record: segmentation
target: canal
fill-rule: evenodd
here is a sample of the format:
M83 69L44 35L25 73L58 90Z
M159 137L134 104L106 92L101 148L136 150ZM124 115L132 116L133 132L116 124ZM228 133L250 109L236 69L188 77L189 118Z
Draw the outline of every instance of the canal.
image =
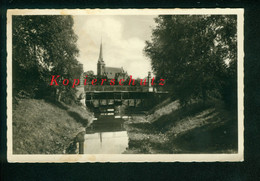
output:
M125 119L121 118L115 118L115 116L110 115L106 115L104 116L99 116L99 118L93 122L91 126L87 128L86 129L86 133L84 137L84 143L83 154L120 154L124 152L128 147L129 139L127 132L124 127L124 125Z
M155 96L148 99L91 99L86 101L86 105L89 110L94 113L94 119L90 121L91 123L85 130L82 134L79 142L77 148L79 154L120 154L124 153L128 154L133 152L132 151L140 153L148 153L147 148L145 148L151 144L146 142L148 142L150 138L154 139L159 140L161 136L155 136L152 130L154 130L148 122L147 124L146 116L149 110L164 99L165 99L166 94L163 96Z
M128 133L125 128L125 122L131 120L133 115L138 115L140 116L144 115L144 111L138 107L131 107L131 104L134 104L134 102L130 101L130 107L128 100L119 105L116 105L115 102L109 102L105 104L99 103L99 106L92 106L91 110L94 112L94 119L91 125L86 128L84 137L84 141L79 142L79 146L78 148L80 154L119 154L124 153L128 149L129 145L129 137ZM140 104L142 100L135 100Z

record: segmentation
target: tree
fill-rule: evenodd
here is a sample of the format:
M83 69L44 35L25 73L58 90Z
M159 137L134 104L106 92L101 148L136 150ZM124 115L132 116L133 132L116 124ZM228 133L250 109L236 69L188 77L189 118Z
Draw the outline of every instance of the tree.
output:
M236 64L237 54L236 45L237 41L236 34L236 16L226 15L180 15L176 16L160 16L155 19L157 25L152 34L152 41L146 41L144 52L151 60L152 67L156 77L166 79L167 84L171 84L174 96L181 101L182 104L186 104L190 99L198 99L207 100L209 97L216 96L214 97L223 96L224 87L230 87L226 84L233 84L236 79ZM228 83L227 79L231 81ZM233 89L229 91L235 91Z
M27 91L32 96L43 97L53 95L56 99L60 99L62 96L72 98L76 91L69 86L50 86L51 75L61 75L61 79L64 78L72 79L81 74L83 70L80 70L80 66L76 58L78 55L78 49L76 45L77 37L73 30L73 18L70 16L33 16L13 16L13 23L12 27L13 35L13 73L14 95L23 90ZM69 84L72 84L71 80Z

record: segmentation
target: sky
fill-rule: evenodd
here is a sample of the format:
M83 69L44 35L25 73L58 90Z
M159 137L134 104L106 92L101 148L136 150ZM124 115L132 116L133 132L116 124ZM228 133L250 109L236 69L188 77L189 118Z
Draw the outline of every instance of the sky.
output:
M101 39L102 37L103 51L103 59L107 67L123 67L125 71L126 71L135 78L145 78L150 70L152 72L150 60L144 55L143 50L145 46L145 41L151 39L152 28L156 25L154 21L155 16L147 15L121 15L113 16L91 15L73 16L74 22L74 30L78 37L77 45L78 45L80 55L79 55L78 59L83 65L84 71L93 70L96 75L97 71L97 63L99 54Z

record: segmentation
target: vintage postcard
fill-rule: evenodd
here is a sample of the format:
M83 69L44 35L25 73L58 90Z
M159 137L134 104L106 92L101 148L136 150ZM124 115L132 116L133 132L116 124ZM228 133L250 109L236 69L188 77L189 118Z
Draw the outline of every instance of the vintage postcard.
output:
M244 54L243 9L83 9L67 10L12 9L7 11L7 150L9 162L187 162L244 161L244 70L243 66Z

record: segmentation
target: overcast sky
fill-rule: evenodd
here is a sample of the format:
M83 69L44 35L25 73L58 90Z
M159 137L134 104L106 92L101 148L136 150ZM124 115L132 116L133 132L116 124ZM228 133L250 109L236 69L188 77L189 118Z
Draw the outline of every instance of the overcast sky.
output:
M143 51L145 44L145 40L150 40L151 34L151 28L155 26L154 18L157 16L144 15L142 16L133 15L129 16L118 16L89 15L85 16L73 16L74 20L74 28L75 32L78 36L78 42L77 42L80 53L78 59L84 66L84 71L93 70L96 75L97 71L97 64L99 53L101 38L102 36L103 48L103 56L106 66L111 67L123 67L129 74L136 78L138 77L142 78L146 76L151 69L150 60L144 56Z

